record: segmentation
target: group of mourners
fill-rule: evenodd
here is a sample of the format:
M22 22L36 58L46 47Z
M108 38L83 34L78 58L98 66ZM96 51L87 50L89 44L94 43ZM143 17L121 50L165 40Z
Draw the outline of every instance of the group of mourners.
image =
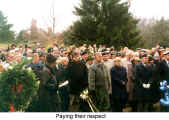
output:
M88 97L90 97L94 106L101 112L120 112L124 111L126 107L132 108L131 111L136 112L150 112L155 111L155 106L159 101L162 96L159 87L162 80L169 82L169 48L165 48L160 46L159 44L155 47L151 49L146 49L138 48L134 51L126 47L120 47L120 50L116 50L112 47L108 48L101 44L98 48L96 45L90 46L84 45L79 47L71 46L67 47L63 45L59 46L56 43L46 50L44 47L37 46L33 48L26 45L24 47L12 45L7 49L1 49L1 53L0 58L1 60L0 71L4 73L6 64L17 63L21 61L26 58L31 58L32 62L25 67L30 67L35 74L39 81L38 100L37 111L33 112L90 112L92 108L91 107L86 100L81 99L80 96L84 90L88 89Z

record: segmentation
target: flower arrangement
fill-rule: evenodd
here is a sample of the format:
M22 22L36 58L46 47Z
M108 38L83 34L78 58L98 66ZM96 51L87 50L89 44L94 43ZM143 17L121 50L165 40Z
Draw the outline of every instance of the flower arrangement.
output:
M31 71L24 68L24 65L28 64L31 61L25 60L13 66L7 68L10 68L6 70L6 72L1 73L0 76L0 103L1 101L0 108L0 112L8 112L8 111L12 112L19 111L23 111L28 107L30 102L31 102L33 95L34 97L37 93L38 87L39 85L35 76L35 74Z
M81 99L85 100L88 104L92 112L99 112L99 111L94 104L89 95L88 89L85 89L85 90L81 92L80 97Z

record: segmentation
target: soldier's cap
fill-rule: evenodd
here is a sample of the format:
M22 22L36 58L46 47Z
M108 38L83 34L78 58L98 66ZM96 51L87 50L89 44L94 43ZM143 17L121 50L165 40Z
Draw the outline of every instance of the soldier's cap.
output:
M110 49L114 49L114 46L111 46Z
M81 56L87 54L88 52L88 50L86 49L80 52L80 54Z
M53 52L53 48L48 48L47 52L49 53Z
M89 55L86 60L87 61L94 60L94 56L90 55Z
M144 54L139 57L141 58L149 56L146 54Z
M117 62L115 61L120 61L121 63L121 59L118 57L117 57L112 61Z
M167 51L162 54L164 55L168 55L169 53L169 51Z
M143 49L141 49L140 52L145 52L145 50Z
M117 52L116 54L117 58L119 56L121 56L121 52Z
M163 48L161 49L159 50L161 51L165 51L165 49Z
M117 52L113 51L112 50L111 55L115 55L116 53Z
M101 55L106 55L110 53L109 49L103 49L101 53L103 54Z
M141 48L137 48L136 50L141 50Z
M164 49L164 47L160 47L159 49Z

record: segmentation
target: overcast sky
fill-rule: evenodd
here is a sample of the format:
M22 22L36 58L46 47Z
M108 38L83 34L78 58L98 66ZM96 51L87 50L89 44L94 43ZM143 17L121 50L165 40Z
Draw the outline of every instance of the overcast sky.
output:
M49 24L50 26L50 13L53 0L0 0L0 9L8 18L9 23L15 24L14 25L13 29L16 31L22 30L23 29L27 29L30 25L32 18L36 19L38 22L38 26L41 27L46 28ZM130 11L132 12L134 16L138 17L147 18L153 18L151 17L157 18L166 17L164 18L169 18L169 0L132 0L131 5ZM73 15L72 11L74 10L74 6L78 5L79 1L80 0L55 0L55 13L57 25L56 24L56 29L57 31L61 31L65 29L70 25L73 23L71 22L76 20L76 16ZM121 1L125 1L127 0L123 0Z

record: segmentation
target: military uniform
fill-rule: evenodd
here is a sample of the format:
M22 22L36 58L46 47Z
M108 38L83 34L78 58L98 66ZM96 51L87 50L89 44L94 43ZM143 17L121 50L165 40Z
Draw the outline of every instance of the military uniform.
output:
M95 62L94 63L89 70L89 91L93 91L95 92L94 99L95 104L100 111L105 111L109 110L110 106L109 95L109 90L111 87L109 80L109 77L107 69L103 62L99 63Z

